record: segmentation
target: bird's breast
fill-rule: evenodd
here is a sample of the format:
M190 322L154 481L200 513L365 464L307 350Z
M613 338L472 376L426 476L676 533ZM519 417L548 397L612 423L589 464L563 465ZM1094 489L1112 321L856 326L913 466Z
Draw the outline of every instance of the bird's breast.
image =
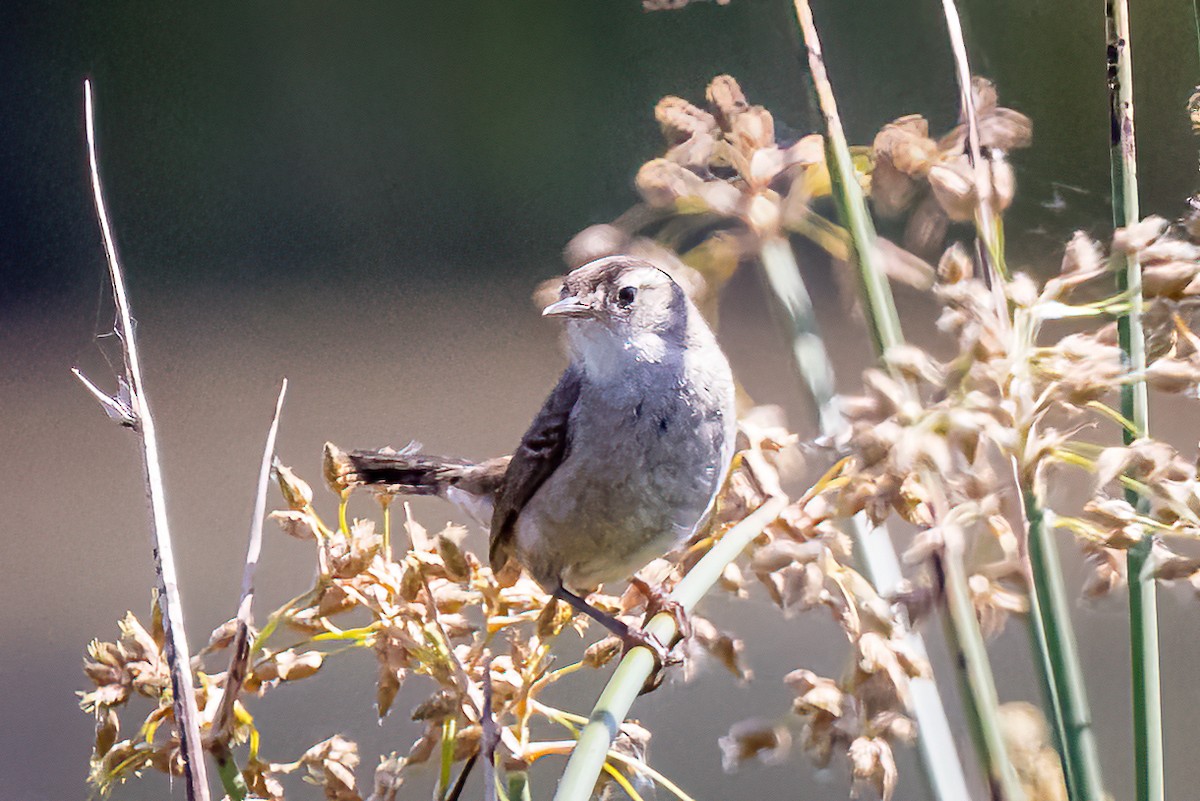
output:
M523 561L540 582L554 584L560 579L578 590L625 577L688 537L706 513L724 475L732 449L732 384L727 393L674 376L667 382L651 379L649 387L639 387L636 382L608 391L586 386L570 417L570 442L565 460L531 499L517 523L517 545Z

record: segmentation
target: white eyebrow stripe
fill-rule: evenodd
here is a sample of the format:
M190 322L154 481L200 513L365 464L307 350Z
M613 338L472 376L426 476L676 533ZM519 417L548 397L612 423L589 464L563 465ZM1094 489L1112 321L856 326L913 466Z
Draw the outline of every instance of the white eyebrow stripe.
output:
M654 267L641 267L626 273L623 277L622 284L631 284L640 287L665 283L663 279L666 277L662 271Z

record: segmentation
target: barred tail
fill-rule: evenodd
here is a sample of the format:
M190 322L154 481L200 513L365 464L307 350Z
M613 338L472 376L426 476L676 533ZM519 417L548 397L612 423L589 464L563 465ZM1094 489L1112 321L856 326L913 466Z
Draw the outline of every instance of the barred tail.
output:
M386 450L353 450L347 455L354 472L349 477L356 483L371 485L385 485L402 494L423 495L444 495L447 488L454 485L462 476L465 470L473 466L471 462L427 454L402 451L398 452Z

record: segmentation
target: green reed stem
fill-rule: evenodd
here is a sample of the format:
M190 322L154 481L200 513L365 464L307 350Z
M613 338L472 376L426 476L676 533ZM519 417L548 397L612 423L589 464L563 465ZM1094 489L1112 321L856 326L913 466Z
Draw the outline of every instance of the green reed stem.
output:
M1042 504L1031 487L1021 486L1033 581L1029 621L1038 667L1057 735L1069 796L1074 801L1101 801L1104 791L1087 696L1058 555L1051 533L1044 530ZM987 190L992 184L989 175L990 167L982 148L979 123L972 90L971 72L959 15L954 0L943 0L943 9L952 48L960 94L961 116L966 127L967 155L974 172L977 195L975 222L982 270L992 289L997 315L1010 331L1008 305L1002 284L1007 280L999 214L994 209Z
M596 781L603 769L609 748L619 731L619 727L655 666L655 658L648 648L638 646L625 654L596 703L595 707L572 752L554 797L555 801L584 801L591 797ZM668 599L680 604L685 612L689 612L717 581L727 565L739 556L751 541L769 524L777 518L787 503L787 497L777 496L767 500L756 510L730 529L675 587ZM644 629L665 644L673 641L678 633L675 617L668 611L655 616Z
M1069 796L1073 801L1102 801L1106 798L1091 715L1076 640L1069 613L1070 603L1063 579L1059 556L1052 532L1045 525L1043 509L1031 486L1022 486L1025 517L1028 525L1028 544L1033 584L1031 622L1036 632L1035 641L1040 647L1041 664L1050 668L1052 708L1059 737Z
M1130 642L1136 783L1138 801L1161 801L1164 797L1164 775L1156 586L1149 564L1153 537L1148 536L1127 551L1127 572L1129 588ZM1128 5L1124 0L1105 0L1111 133L1110 158L1114 226L1133 225L1139 218L1135 133L1134 128L1132 61ZM1115 258L1125 261L1118 273L1118 287L1129 294L1129 312L1118 319L1119 341L1134 379L1121 385L1121 412L1134 423L1136 430L1123 432L1126 444L1148 433L1148 398L1144 375L1146 363L1142 318L1143 302L1141 268L1136 255L1120 253ZM1147 505L1137 494L1127 491L1127 500L1143 512Z
M825 70L820 43L807 0L795 0L795 8L808 54L809 65L818 100L819 109L826 123L826 151L834 197L843 224L849 231L859 266L859 276L870 313L869 318L870 332L877 352L884 355L892 347L904 341L894 302L875 243L876 235L856 174L848 144L837 111L836 101Z
M937 557L946 594L947 628L948 644L957 661L964 667L958 673L967 700L966 711L971 724L972 736L987 770L989 794L994 801L1023 801L1026 797L1007 752L1007 748L998 718L998 696L970 595L961 550L947 547L943 557Z
M778 306L790 341L793 360L798 373L814 405L819 429L823 435L833 435L846 428L836 389L834 369L820 333L811 299L796 261L790 242L783 236L764 237L760 245L760 262L771 293Z
M249 794L249 789L232 753L227 744L223 741L215 743L210 749L217 767L218 776L229 801L245 801Z
M834 197L844 226L849 230L856 254L872 338L878 354L886 363L888 350L904 342L900 322L875 243L876 235L856 173L837 109L836 100L825 69L820 42L808 0L794 0L795 10L807 52L810 71L819 106L826 125L826 151ZM1010 801L1024 798L1004 742L998 716L996 691L986 649L970 599L960 554L948 554L945 575L951 646L958 654L968 712L975 724L977 749L995 787Z
M848 426L841 412L836 391L835 372L819 331L812 303L790 243L783 236L765 237L760 246L760 259L769 288L780 308L791 343L794 362L815 408L818 426L822 436L838 440ZM934 799L949 801L970 797L956 745L935 679L916 678L911 681L911 712L917 723L919 756ZM864 575L884 597L895 592L902 578L898 556L886 527L872 528L864 515L859 514L847 521L844 528L854 541L857 560ZM906 639L908 647L921 658L927 657L924 639L918 632L909 630Z
M507 783L507 794L509 801L531 801L531 793L528 780L528 772L521 770L508 771L506 775Z
M451 788L453 761L457 723L455 718L447 718L443 723L441 745L437 799L445 799Z

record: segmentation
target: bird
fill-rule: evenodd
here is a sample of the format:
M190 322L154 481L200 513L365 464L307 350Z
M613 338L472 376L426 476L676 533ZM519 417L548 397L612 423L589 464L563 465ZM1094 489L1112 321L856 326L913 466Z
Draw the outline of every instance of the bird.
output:
M349 451L345 475L351 485L381 485L393 493L443 496L490 526L489 560L496 575L521 567L547 592L598 621L630 647L645 644L662 660L666 649L647 633L595 608L585 597L606 583L632 579L637 570L686 541L708 520L733 458L736 429L735 386L730 365L702 314L668 273L646 260L620 255L596 259L573 270L564 278L558 300L543 308L543 317L564 321L569 364L511 455L478 462L430 455L413 448Z

